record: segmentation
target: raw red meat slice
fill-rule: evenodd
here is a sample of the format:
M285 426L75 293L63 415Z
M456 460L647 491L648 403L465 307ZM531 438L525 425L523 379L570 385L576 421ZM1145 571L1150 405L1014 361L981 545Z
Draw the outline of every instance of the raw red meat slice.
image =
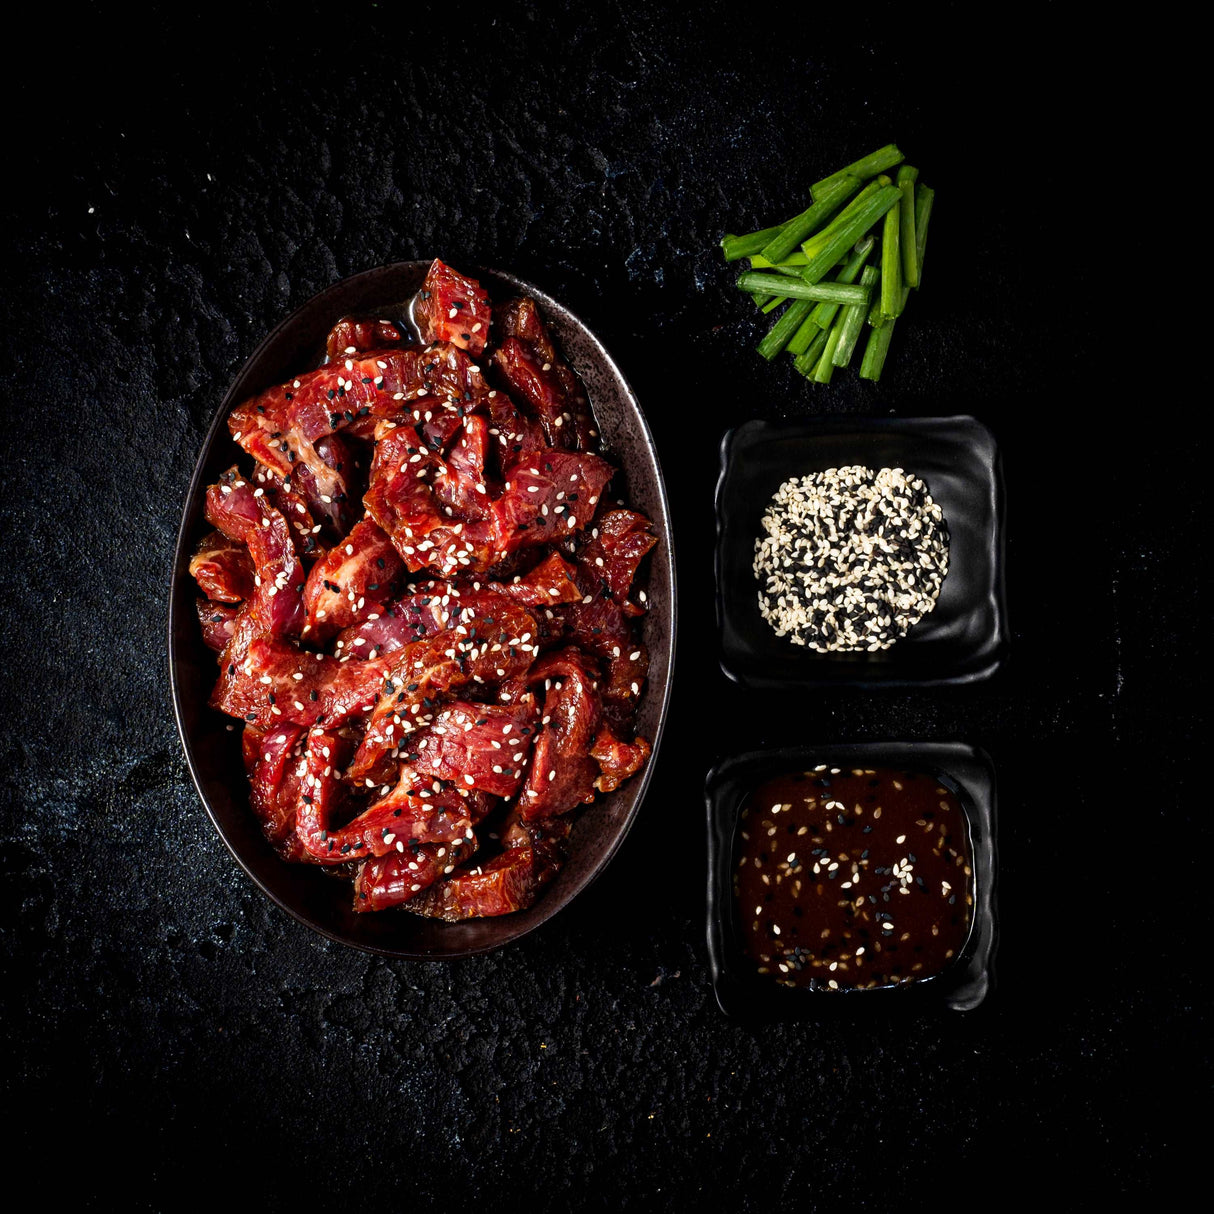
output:
M639 737L631 744L620 741L605 724L600 729L589 754L599 765L601 773L594 783L595 788L604 793L610 792L640 769L650 754L650 745L644 738Z
M352 748L352 741L340 730L317 727L309 730L304 750L305 763L295 815L296 838L303 849L314 861L327 864L342 863L361 857L361 841L356 839L339 845L327 828L335 813L339 812L349 802L349 789L341 779L341 769Z
M511 913L532 905L546 884L556 875L560 864L549 854L531 846L520 846L504 851L482 867L459 870L403 904L407 910L423 916L454 922L476 917L493 917Z
M361 865L355 878L353 909L357 912L377 911L400 905L410 900L445 874L449 874L475 850L475 842L464 839L447 844L420 844L370 860Z
M344 491L340 478L316 450L317 441L368 417L392 418L416 404L425 412L452 406L468 411L485 400L488 389L480 371L465 352L451 345L440 345L424 349L414 347L362 352L336 361L247 400L232 411L228 425L235 441L259 462L288 478L300 461L314 473L318 493L331 496Z
M488 422L482 416L469 416L444 460L439 461L433 480L433 496L447 515L464 520L484 519L491 516L491 503L485 477L485 467L489 444Z
M538 420L521 412L504 390L490 390L487 395L483 406L489 420L489 433L497 459L496 466L499 471L527 457L531 453L547 446L543 430Z
M580 450L592 449L597 434L594 419L580 381L556 351L532 299L517 299L509 302L496 312L500 327L499 346L493 360L514 396L530 408L539 418L549 446Z
M254 587L254 568L245 544L229 538L219 531L214 530L205 535L196 548L189 566L189 572L209 600L226 603L239 603L251 597Z
M391 322L383 319L356 319L352 317L343 317L331 330L326 340L326 351L329 359L334 360L359 352L370 351L393 345L402 341L401 331Z
M535 655L536 624L531 614L505 597L488 590L453 592L442 603L451 612L447 630L435 636L411 643L385 660L390 666L363 741L349 772L356 780L377 771L381 761L410 734L432 721L443 694L471 684L492 685L527 670Z
M461 275L436 258L431 265L414 307L414 318L425 342L446 341L465 349L475 358L483 352L490 331L491 313L487 293L476 280Z
M247 547L253 565L255 586L247 605L260 631L275 637L298 635L303 622L302 599L304 576L285 520L280 512L271 506L260 489L256 489L233 468L221 476L219 482L208 489L206 507L208 521L230 539Z
M340 654L364 659L382 656L395 652L409 643L442 632L447 626L449 611L443 604L442 598L449 593L450 586L442 582L434 584L428 591L407 596L368 616L364 622L344 630L338 635L336 647Z
M513 551L518 546L560 542L586 526L594 515L599 498L614 472L612 466L597 456L586 452L568 452L546 448L513 466L505 472L505 490L494 506L503 551Z
M232 670L224 670L211 702L218 710L264 727L286 722L310 727L322 721L331 728L371 709L383 684L390 658L344 661L329 655L309 652L287 642L257 636L249 641L244 661Z
M508 706L454 701L443 708L423 735L410 745L412 764L419 772L505 798L513 797L518 789L530 751L537 714L534 698L528 697Z
M524 789L518 800L520 815L529 822L561 813L594 799L594 781L601 772L588 753L600 725L601 707L592 660L574 647L544 655L530 670L531 683L543 680L545 691L542 722Z
M311 732L308 745L308 773L298 815L297 833L307 853L325 862L342 862L352 857L379 856L394 851L402 854L411 843L443 843L473 839L473 823L486 813L490 797L438 781L431 781L403 765L397 786L345 825L336 828L331 825L336 798L325 782L338 780L340 769L352 748L335 733L318 729Z
M502 831L502 853L484 865L459 870L410 903L408 909L420 915L454 921L470 918L505 914L531 906L545 886L555 877L566 857L571 824L569 819L552 818L541 822L527 822L515 809L508 817Z
M595 593L604 585L616 603L620 604L628 615L642 614L645 608L630 602L628 596L640 562L657 542L650 520L636 512L624 509L615 509L605 513L595 523L588 541L579 554L579 564L583 570L583 584Z
M576 583L574 567L554 551L527 573L515 578L512 582L501 585L494 584L494 588L528 607L549 607L577 602L582 599L583 593Z
M403 425L384 431L376 448L365 507L387 535L411 572L429 568L444 576L461 571L484 572L497 560L495 524L481 521L465 523L444 518L427 477L444 464L418 436L413 426Z
M327 548L326 538L322 537L323 526L313 515L306 496L300 491L298 478L285 478L264 465L257 462L254 466L253 480L256 486L262 488L271 504L284 515L293 534L297 551L304 560L313 560L323 555Z
M205 645L217 653L221 653L231 641L241 609L234 605L214 602L201 598L196 601L196 607Z
M369 615L383 610L403 572L403 562L387 536L372 518L365 517L310 571L304 590L305 623L301 634L315 643L326 640L340 630L366 619Z
M302 782L303 761L300 744L305 731L300 727L288 724L262 730L250 725L245 728L242 737L243 758L250 785L250 803L267 839L285 860L302 860L304 856L295 833L296 813Z
M606 674L599 686L605 715L614 728L627 730L644 687L648 669L648 651L643 642L633 639L631 628L621 608L615 601L600 595L560 610L565 622L565 634L580 648L602 659Z

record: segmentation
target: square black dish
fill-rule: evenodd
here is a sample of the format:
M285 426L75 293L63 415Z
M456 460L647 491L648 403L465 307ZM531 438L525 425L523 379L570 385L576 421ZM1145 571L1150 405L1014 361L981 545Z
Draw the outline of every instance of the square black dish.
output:
M1002 661L1008 642L1003 568L1004 498L999 452L990 431L971 416L944 418L890 418L824 417L774 423L753 420L727 433L721 447L722 467L716 495L717 531L716 570L722 669L734 681L759 688L849 684L863 687L963 683L988 677ZM788 479L854 463L875 468L900 467L925 481L949 529L949 566L934 609L889 648L875 652L822 654L777 635L760 614L753 563L763 515L775 491Z
M714 992L723 1012L738 1019L765 1020L852 1016L874 1011L953 1009L967 1012L978 1006L990 991L997 927L995 903L996 858L995 847L996 780L993 765L986 753L961 743L885 743L807 746L746 753L723 761L707 777L708 851L707 935ZM967 943L937 975L899 986L830 991L779 985L771 976L760 974L744 948L742 919L732 883L738 856L740 814L750 794L769 777L812 769L821 764L848 769L860 766L921 772L932 775L955 794L967 819L973 875L973 904Z

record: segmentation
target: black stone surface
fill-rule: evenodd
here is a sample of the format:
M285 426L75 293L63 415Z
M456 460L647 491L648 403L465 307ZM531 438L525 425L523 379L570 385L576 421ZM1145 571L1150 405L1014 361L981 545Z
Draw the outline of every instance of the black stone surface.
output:
M1209 817L1193 765L1198 531L1197 457L1188 419L1147 367L1144 329L1112 318L1089 264L1094 236L1074 186L1107 180L1110 198L1151 159L1106 158L1094 135L1119 133L1099 37L1066 35L1056 7L989 12L953 4L912 15L922 41L874 8L732 6L712 1L687 9L618 3L489 10L446 4L157 9L139 22L111 6L44 13L54 37L9 45L10 182L3 195L3 570L3 1082L10 1172L84 1206L174 1209L193 1195L263 1205L630 1209L890 1208L942 1195L958 1177L984 1194L1029 1185L1164 1194L1180 1168L1179 1093L1209 1088L1191 892L1205 880ZM206 423L234 372L279 317L337 277L394 259L437 255L509 268L565 301L597 330L639 393L667 468L681 567L680 651L669 737L635 831L603 879L540 933L505 952L452 965L389 963L326 943L268 904L226 855L189 784L167 702L164 639L169 560L183 496ZM703 774L717 756L803 740L964 739L990 751L1000 776L998 989L976 1013L741 1029L718 1014L706 974ZM720 432L747 417L974 412L1002 442L1009 493L1010 660L988 684L952 689L756 696L731 687L717 668L712 616L712 491ZM771 224L800 208L813 179L893 138L938 190L924 285L899 330L880 386L843 374L821 389L752 353L762 329L715 248L721 232ZM1098 323L1128 339L1112 360L1095 342Z

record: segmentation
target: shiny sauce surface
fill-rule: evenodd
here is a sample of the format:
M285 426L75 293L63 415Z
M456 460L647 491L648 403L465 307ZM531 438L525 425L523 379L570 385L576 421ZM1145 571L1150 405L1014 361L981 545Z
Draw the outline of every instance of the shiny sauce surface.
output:
M963 949L969 934L973 902L973 877L967 816L956 795L932 775L910 770L823 767L776 777L755 788L743 808L736 842L734 883L745 951L761 973L786 986L833 990L897 986L924 980L942 972Z

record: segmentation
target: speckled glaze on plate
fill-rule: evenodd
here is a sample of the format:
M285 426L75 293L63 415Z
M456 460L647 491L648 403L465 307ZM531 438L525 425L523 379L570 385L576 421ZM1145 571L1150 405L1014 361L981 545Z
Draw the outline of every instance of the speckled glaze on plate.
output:
M206 706L216 675L216 656L203 645L195 611L196 588L187 570L192 546L207 528L203 514L205 487L243 454L229 438L225 419L239 401L322 361L328 329L344 314L369 313L404 320L408 303L423 282L429 261L412 261L376 268L341 281L311 299L278 326L247 361L217 409L194 472L179 531L171 577L168 644L169 672L175 715L191 775L214 826L240 865L270 898L302 922L333 940L377 953L415 959L449 959L489 951L528 934L563 908L605 868L633 823L656 762L669 700L675 641L676 587L669 510L657 452L636 397L602 344L575 315L533 285L498 270L460 266L461 270L480 280L495 302L521 294L535 299L558 347L584 383L600 428L603 455L619 469L611 489L653 520L659 541L642 570L651 609L642 621L642 635L650 654L649 684L639 710L637 731L652 742L653 753L641 773L584 809L573 828L569 861L532 908L512 915L453 924L420 918L400 909L364 915L352 912L350 881L327 876L316 866L283 863L263 838L249 805L238 730L228 730L229 719Z

